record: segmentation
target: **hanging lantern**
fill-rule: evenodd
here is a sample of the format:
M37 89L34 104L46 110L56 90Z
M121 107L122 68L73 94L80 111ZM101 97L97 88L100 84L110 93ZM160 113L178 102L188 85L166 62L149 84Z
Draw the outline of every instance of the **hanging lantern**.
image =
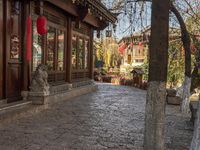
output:
M119 53L124 54L126 48L126 44L124 42L123 45L122 43L118 49Z
M97 38L100 38L101 35L99 34L101 34L99 29L97 32L97 36L96 34Z
M142 46L142 42L139 42L138 46Z
M116 34L116 24L113 24L113 30Z
M133 41L132 43L131 41L130 46L133 47L134 45Z
M112 37L112 31L110 30L106 30L106 37Z
M46 17L42 16L39 16L37 19L37 30L38 34L43 35L47 33L47 26L46 28L47 24L47 20Z
M32 21L30 15L27 19L26 26L26 59L27 61L31 61L31 44L32 38L31 40L32 34Z

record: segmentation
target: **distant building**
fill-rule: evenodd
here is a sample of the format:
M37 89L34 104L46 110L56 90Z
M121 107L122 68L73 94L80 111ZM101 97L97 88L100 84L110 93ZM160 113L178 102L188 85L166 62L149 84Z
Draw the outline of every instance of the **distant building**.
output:
M126 68L140 68L143 63L144 63L145 57L147 57L148 53L148 45L150 34L150 28L148 28L144 30L129 36L125 37L122 38L119 43L119 51L123 56L122 62L120 68L121 72L125 72L126 70Z
M123 72L124 72L128 69L126 68L133 68L131 69L137 68L141 68L141 67L143 64L146 57L148 57L149 50L148 49L149 42L150 36L150 27L146 27L145 29L133 34L134 35L127 36L122 38L119 42L119 46L118 50L123 56L122 62L120 67L120 71ZM170 42L171 42L182 39L181 38L180 29L176 28L170 28L169 32L170 34L169 38Z

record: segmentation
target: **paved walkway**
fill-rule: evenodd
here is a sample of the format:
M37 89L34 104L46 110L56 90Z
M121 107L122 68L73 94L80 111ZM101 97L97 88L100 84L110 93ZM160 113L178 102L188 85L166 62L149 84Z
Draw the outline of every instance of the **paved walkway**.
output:
M144 123L145 96L146 92L135 88L122 86L113 86L106 84L100 84L97 92L72 99L63 103L57 104L52 108L30 117L23 118L9 124L0 127L0 150L102 150L106 149L113 150L142 150L143 141ZM166 144L166 150L188 150L192 136L192 130L188 127L186 121L190 119L181 115L177 106L167 106L166 131L167 131Z

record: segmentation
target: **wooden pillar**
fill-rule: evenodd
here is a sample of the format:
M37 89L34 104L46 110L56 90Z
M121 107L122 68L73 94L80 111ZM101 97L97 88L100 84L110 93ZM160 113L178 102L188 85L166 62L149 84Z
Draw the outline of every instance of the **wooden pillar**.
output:
M91 29L90 40L90 78L93 79L94 79L94 52L93 39L93 31L95 30Z
M167 75L168 53L168 41L169 19L169 12L170 0L162 0L162 2L159 0L152 0L152 10L151 27L150 50L149 74L149 80L147 94L146 108L145 117L145 123L144 146L144 150L164 150L164 140L165 115L166 93L166 85Z
M3 0L0 0L0 101L3 97Z
M72 81L72 77L71 79L72 73L72 61L71 63L72 57L71 59L72 55L72 27L71 18L68 18L67 25L67 44L66 48L67 46L66 53L66 61L65 59L66 63L66 78L67 82L71 83Z

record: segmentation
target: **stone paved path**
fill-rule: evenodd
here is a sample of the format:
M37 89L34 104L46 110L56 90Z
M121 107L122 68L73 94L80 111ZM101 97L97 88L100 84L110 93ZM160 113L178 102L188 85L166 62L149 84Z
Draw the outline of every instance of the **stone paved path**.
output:
M143 141L144 123L145 96L146 92L141 90L130 87L118 86L113 86L105 84L104 85L100 84L97 92L72 99L56 105L52 108L30 117L22 118L13 122L8 125L4 125L0 127L0 150L102 150L106 149L113 150L142 150ZM188 127L186 121L190 119L181 115L177 106L167 106L166 129L167 134L166 141L166 150L188 150L192 136L192 130Z

